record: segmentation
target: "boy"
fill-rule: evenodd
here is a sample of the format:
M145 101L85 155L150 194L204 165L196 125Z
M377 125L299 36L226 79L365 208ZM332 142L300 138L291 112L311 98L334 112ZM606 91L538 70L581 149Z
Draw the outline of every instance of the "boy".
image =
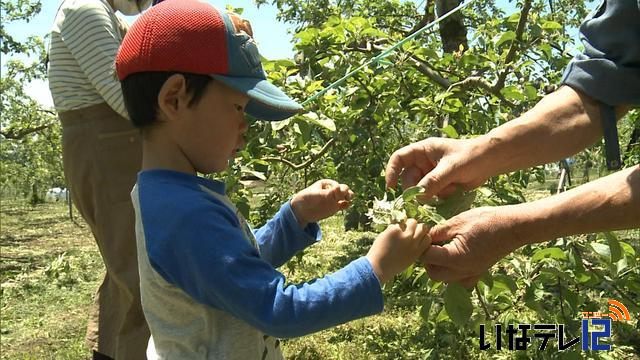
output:
M322 180L293 196L265 226L254 232L226 196L223 183L202 178L196 175L221 172L244 142L243 135L247 128L244 111L259 119L280 120L298 113L302 108L265 79L249 23L235 15L222 13L208 4L194 0L167 0L154 7L136 21L126 36L115 61L128 112L134 124L143 130L143 167L132 193L136 216L139 265L143 308L152 334L147 353L149 358L193 359L197 358L282 359L277 337L300 336L382 311L383 303L380 285L413 263L429 244L426 226L410 220L403 226L391 226L377 238L367 254L334 273L312 282L287 286L284 276L275 269L303 249L319 240L321 233L316 222L344 208L352 194L346 186L330 180Z

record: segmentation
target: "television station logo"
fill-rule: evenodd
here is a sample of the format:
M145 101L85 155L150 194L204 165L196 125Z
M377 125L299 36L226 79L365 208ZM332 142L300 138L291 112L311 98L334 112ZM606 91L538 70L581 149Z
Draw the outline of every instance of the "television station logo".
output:
M582 317L581 324L581 336L569 339L565 334L565 324L528 324L508 325L504 330L507 341L503 344L503 324L495 324L495 337L492 343L487 341L485 333L485 324L480 324L480 350L487 350L494 348L499 351L505 348L511 351L526 350L536 338L539 350L545 350L551 341L555 338L557 350L562 351L568 350L580 343L582 350L606 351L611 350L611 344L603 342L611 336L611 327L612 321L631 321L631 316L626 306L617 300L608 299L609 313L585 311L581 312Z

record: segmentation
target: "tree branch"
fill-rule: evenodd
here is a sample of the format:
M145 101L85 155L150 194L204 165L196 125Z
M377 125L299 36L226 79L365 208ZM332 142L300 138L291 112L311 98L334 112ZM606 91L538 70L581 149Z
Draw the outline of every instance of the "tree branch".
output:
M497 97L504 103L510 107L515 107L514 103L506 99L500 92L501 87L496 86L491 84L483 78L478 76L471 76L462 80L451 85L447 90L451 90L456 87L460 88L464 90L470 87L476 87L484 89L489 93Z
M6 139L12 139L17 140L21 139L30 134L41 131L52 126L54 124L52 123L30 128L28 128L19 130L11 129L7 131L0 131L0 135L2 135Z
M414 61L414 65L415 69L424 75L443 88L448 88L452 85L451 81L443 77L439 73L428 66L420 59L416 55L411 55L411 59Z
M422 17L418 23L408 32L404 36L409 36L413 34L434 20L434 14L430 13L429 9L431 4L432 3L428 0L425 3L424 9L424 13Z
M38 111L50 114L51 115L57 116L56 115L58 114L53 110L40 108L39 110L38 108Z
M312 154L308 160L300 164L296 164L284 158L278 157L265 157L260 160L271 162L278 162L283 163L288 166L294 170L298 170L307 168L309 166L318 159L324 155L335 142L335 137L329 140L317 154Z
M487 318L488 319L493 320L493 318L490 313L486 304L483 298L480 293L478 285L476 283L475 288L475 290L477 297L479 300Z
M531 8L531 0L525 0L522 9L521 13L516 29L516 38L512 42L507 54L505 58L505 69L499 74L495 84L493 85L494 91L498 91L503 88L507 76L511 71L511 64L515 58L517 48L522 41L522 36L528 19L528 15Z

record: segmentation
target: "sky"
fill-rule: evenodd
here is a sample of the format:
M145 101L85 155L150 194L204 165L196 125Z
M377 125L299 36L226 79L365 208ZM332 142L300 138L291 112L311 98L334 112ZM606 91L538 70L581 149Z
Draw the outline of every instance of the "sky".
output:
M222 1L212 0L205 0L218 7L224 8L226 4L231 4L236 8L244 8L242 16L251 22L255 40L262 55L268 59L290 58L293 56L292 37L289 30L291 26L277 20L277 8L272 5L262 5L258 9L252 0L226 0ZM6 30L15 36L17 40L22 40L31 35L46 36L50 31L60 0L42 0L42 11L29 23L11 23L6 26ZM53 102L46 81L35 81L25 87L26 92L42 104L48 107L53 107ZM512 0L499 0L498 4L508 15L516 10L516 2ZM126 17L129 23L133 22L137 17ZM406 0L421 4L423 0ZM4 57L0 60L3 68L6 61Z
M293 56L292 37L288 32L289 26L276 20L277 8L271 5L263 5L258 9L251 0L214 1L208 0L206 1L221 8L230 3L236 8L244 8L242 17L250 20L256 41L262 55L268 59L289 58ZM42 0L42 11L29 23L11 23L6 26L6 30L18 40L22 40L31 35L45 36L49 33L61 0ZM47 107L53 107L53 102L46 81L34 81L26 87L25 92ZM125 17L130 24L138 17ZM2 63L3 68L6 60L3 56Z

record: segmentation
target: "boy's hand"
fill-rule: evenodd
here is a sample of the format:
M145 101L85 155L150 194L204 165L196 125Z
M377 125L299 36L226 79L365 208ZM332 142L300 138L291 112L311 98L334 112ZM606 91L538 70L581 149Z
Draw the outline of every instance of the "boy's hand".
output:
M391 225L383 232L379 234L368 252L366 256L381 284L393 279L395 275L403 271L409 266L416 261L419 256L427 249L431 242L428 234L429 230L427 225L419 223L414 219L409 219L403 224L397 224Z
M349 202L354 195L347 185L339 183L333 180L325 179L316 182L310 186L294 195L291 200L291 206L300 226L303 228L309 223L318 221L331 216L340 210L346 209L349 205Z

